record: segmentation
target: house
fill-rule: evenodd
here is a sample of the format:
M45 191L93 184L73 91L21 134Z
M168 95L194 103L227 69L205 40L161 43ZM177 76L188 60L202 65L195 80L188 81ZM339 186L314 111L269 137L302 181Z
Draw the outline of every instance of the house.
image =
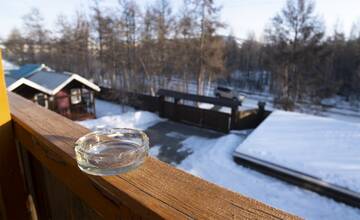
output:
M95 118L95 107L94 92L99 92L100 88L93 83L77 74L65 72L57 72L42 64L28 64L13 71L5 76L8 91L12 91L45 107L73 120L81 120Z

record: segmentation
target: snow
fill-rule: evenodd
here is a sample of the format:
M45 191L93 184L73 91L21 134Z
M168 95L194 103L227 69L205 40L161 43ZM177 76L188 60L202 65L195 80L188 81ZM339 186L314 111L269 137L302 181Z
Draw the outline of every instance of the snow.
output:
M250 131L238 131L216 138L208 139L203 137L193 136L188 137L182 142L183 146L177 150L193 152L179 164L171 164L178 168L204 179L239 193L263 202L269 205L300 216L309 219L360 219L360 210L350 207L314 193L251 170L238 165L233 161L232 154L237 147L241 145ZM125 127L144 129L162 120L156 115L152 113L141 111L136 111L131 108L122 106L99 100L96 100L96 108L98 119L78 122L92 130L98 126ZM160 144L150 148L149 154L155 157L159 155L161 148ZM183 134L175 132L170 132L166 136L173 137L183 137Z
M2 60L3 64L3 67L5 71L6 72L10 70L17 69L18 67L18 66L6 60Z
M192 151L192 154L185 159L177 167L185 171L231 190L263 202L269 205L308 219L360 219L360 210L350 207L314 193L286 183L238 165L233 161L232 154L236 147L244 140L244 136L240 136L235 134L229 134L216 139L207 139L193 136L186 139L183 143L185 149Z
M246 154L303 172L320 178L327 182L339 185L360 193L360 165L359 161L360 155L360 124L353 123L327 118L298 113L281 111L274 111L235 151Z
M204 109L210 109L214 108L214 105L213 104L205 103L198 103L198 107Z
M170 132L165 135L172 138L186 138L186 136L182 134L175 132Z
M104 116L119 115L129 111L134 112L132 111L136 111L134 109L128 106L120 105L110 102L98 99L97 98L95 102L96 110L96 117L99 118Z
M320 114L327 117L345 121L356 123L360 123L360 112L357 112L353 110L336 108L330 108L326 110Z
M100 127L126 128L133 128L143 130L145 130L153 125L158 123L161 120L155 114L144 111L138 111L134 112L127 112L120 115L108 116L103 116L103 117L91 120L84 121L78 122L82 125L92 130L94 130Z
M159 154L161 145L160 147L160 145L156 145L152 147L151 147L149 151L149 154L154 157L157 157Z
M96 100L96 111L97 119L88 120L79 122L78 123L92 130L94 130L100 127L132 128L143 130L145 130L155 124L163 120L159 118L156 114L145 111L136 111L132 108L126 106L122 106L100 100Z

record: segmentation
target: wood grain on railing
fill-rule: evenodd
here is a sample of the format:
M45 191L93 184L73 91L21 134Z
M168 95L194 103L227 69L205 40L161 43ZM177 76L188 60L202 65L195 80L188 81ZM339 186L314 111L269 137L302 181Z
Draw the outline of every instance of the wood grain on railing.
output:
M15 134L20 144L54 176L100 216L106 219L133 218L157 219L161 218L172 219L249 219L298 219L296 217L236 193L230 191L191 175L150 157L145 162L142 166L134 171L116 176L102 177L90 176L80 171L77 166L73 147L76 139L90 131L85 128L59 115L34 104L14 94L10 94L11 113L15 126Z

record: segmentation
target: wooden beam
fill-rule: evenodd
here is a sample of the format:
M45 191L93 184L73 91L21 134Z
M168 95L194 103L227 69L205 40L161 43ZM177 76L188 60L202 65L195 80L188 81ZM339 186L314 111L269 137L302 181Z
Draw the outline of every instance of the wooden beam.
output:
M10 94L11 112L16 125L16 135L19 140L31 153L37 159L55 176L59 179L91 207L103 216L119 215L124 218L129 214L148 219L240 219L244 218L263 219L298 219L296 217L236 193L230 191L179 170L153 158L149 157L141 167L133 171L121 175L105 177L91 176L81 172L76 165L74 150L74 142L81 136L86 134L89 130L55 113L34 104L14 94ZM117 213L116 208L121 211Z
M30 216L26 206L27 194L25 188L25 186L21 172L16 146L14 139L11 118L9 108L4 72L2 62L1 49L0 52L0 144L0 201L0 209L1 215L10 220L13 219L26 219Z
M360 193L348 189L341 186L330 183L322 180L317 177L309 175L305 173L267 161L246 154L235 152L233 155L235 162L242 165L250 168L267 175L272 176L279 179L287 182L315 192L321 195L323 195L335 200L360 209Z
M172 97L176 99L188 100L197 102L208 103L221 106L232 107L236 107L236 108L241 105L241 102L226 98L220 98L205 96L191 94L180 92L169 90L164 89L160 89L157 93L157 95L162 96L168 97Z

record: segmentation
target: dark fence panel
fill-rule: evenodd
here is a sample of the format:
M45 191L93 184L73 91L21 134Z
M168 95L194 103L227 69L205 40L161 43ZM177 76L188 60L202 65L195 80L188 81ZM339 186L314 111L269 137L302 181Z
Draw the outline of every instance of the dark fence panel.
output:
M164 102L163 105L162 114L161 116L163 117L172 119L176 121L177 119L176 115L175 114L175 107L174 103L166 102Z
M201 127L210 129L222 132L229 132L230 120L230 115L225 113L198 108L190 106L179 104L168 102L164 102L163 107L164 105L162 116L176 121L198 126Z
M176 112L178 115L178 120L184 122L201 126L203 125L203 116L204 114L202 110L201 112L201 109L189 106L183 105L176 105ZM215 128L216 127L212 128L215 129Z
M215 130L226 132L229 132L230 128L230 115L225 113L214 111L209 110L205 110L204 112L203 110L203 126L207 128L216 128Z
M129 105L133 106L136 108L141 109L146 111L157 112L159 107L158 98L153 96L148 95L138 94L132 93L130 96L130 100L128 101Z

